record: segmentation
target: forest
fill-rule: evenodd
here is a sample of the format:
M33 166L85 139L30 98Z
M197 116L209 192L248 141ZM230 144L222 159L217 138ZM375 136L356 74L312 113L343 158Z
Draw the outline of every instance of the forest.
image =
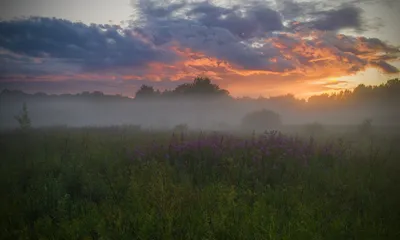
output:
M98 91L73 94L50 95L43 93L28 94L21 91L3 90L0 95L0 128L8 129L17 127L14 117L21 109L24 101L30 111L33 126L39 127L58 126L75 126L79 127L93 125L101 126L120 125L139 125L146 128L172 128L179 124L185 124L197 129L216 129L222 125L228 128L235 128L246 114L263 109L275 111L282 117L282 121L288 125L306 124L316 122L329 125L356 125L367 119L371 119L377 125L397 125L400 121L400 109L397 105L400 101L400 79L392 79L378 86L371 86L359 85L353 90L342 91L337 93L312 96L307 100L296 98L292 95L288 95L254 99L250 98L235 98L229 95L228 91L219 87L206 77L196 77L193 82L182 84L171 90L160 91L151 86L142 85L132 98L116 95L107 95Z

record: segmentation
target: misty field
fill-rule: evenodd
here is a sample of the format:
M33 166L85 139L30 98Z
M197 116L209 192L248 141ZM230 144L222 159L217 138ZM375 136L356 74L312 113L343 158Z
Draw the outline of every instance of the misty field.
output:
M333 134L313 138L288 133L270 132L255 134L196 132L155 132L130 128L104 128L48 129L21 131L8 131L0 133L1 165L1 202L0 207L1 239L335 239L400 239L400 135L377 134L370 136L361 136L354 133Z

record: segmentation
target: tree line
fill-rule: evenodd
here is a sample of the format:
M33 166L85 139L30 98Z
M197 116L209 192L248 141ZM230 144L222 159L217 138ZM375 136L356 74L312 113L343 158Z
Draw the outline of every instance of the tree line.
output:
M217 84L213 84L209 78L205 77L196 77L192 83L186 83L178 85L175 89L171 90L167 90L162 92L156 89L152 86L146 85L142 85L135 95L135 99L153 99L163 97L225 97L229 96L229 91L220 88Z
M363 84L358 85L354 90L346 90L331 94L326 93L312 96L306 101L303 99L297 99L294 95L290 94L266 98L263 97L256 99L244 97L245 98L233 98L230 94L228 90L220 88L217 84L213 83L209 77L196 77L193 82L181 84L171 90L160 91L149 85L142 85L135 94L134 100L147 100L164 99L177 97L200 98L207 99L217 97L224 97L230 99L244 101L257 101L274 103L287 105L300 105L307 104L307 105L324 107L341 105L346 104L384 104L387 106L396 106L400 101L400 78L392 79L380 85L374 86L367 86ZM48 97L81 98L100 100L131 100L130 98L119 95L106 95L100 91L88 92L84 92L77 94L72 94L50 95L43 93L29 94L16 90L3 90L0 95L2 97L26 98L31 97L41 98Z
M358 85L354 90L345 90L330 94L326 93L312 96L308 99L307 103L321 105L328 104L356 102L383 102L400 103L400 79L397 78L389 80L385 83L375 86L367 86L363 84ZM186 83L179 85L173 90L160 91L149 85L142 85L135 95L135 99L151 99L163 97L184 96L188 96L192 97L197 96L230 96L229 91L221 88L217 84L213 84L209 78L205 77L196 77L192 83ZM259 100L269 100L279 102L283 102L292 103L297 101L304 103L305 101L300 99L296 99L291 93L286 95L267 98L259 98ZM242 98L242 100L252 100L248 98Z

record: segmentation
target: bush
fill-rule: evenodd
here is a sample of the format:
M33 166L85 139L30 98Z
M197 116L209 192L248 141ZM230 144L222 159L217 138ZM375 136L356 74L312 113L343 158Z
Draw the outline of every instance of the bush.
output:
M253 112L246 115L242 120L242 127L247 130L276 130L280 128L282 124L281 118L279 114L273 111L264 109L262 110Z
M29 117L29 113L28 112L26 103L24 102L22 107L22 111L19 115L15 116L15 118L18 122L20 127L20 129L25 130L30 128L31 126L31 121Z

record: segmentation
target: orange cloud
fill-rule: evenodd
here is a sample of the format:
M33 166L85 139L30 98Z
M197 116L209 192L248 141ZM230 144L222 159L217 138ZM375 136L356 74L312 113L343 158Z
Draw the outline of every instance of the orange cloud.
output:
M168 79L174 81L191 79L199 75L205 75L215 80L230 81L224 77L229 76L233 78L238 77L250 77L256 75L270 75L287 76L291 74L290 72L271 71L263 70L248 70L236 64L230 63L227 61L221 60L215 57L206 55L206 54L200 51L196 51L189 48L181 46L176 42L170 46L170 50L175 52L179 56L181 60L170 64L155 62L148 63L140 78L155 81L159 81L163 79ZM272 59L271 62L277 62L276 59Z
M80 80L87 81L113 81L119 79L125 82L134 81L138 84L142 81L146 82L153 81L157 88L157 82L190 80L199 75L205 75L217 82L220 86L229 90L233 96L271 96L292 93L303 98L316 93L337 91L347 87L344 83L332 81L332 79L355 74L371 67L382 69L387 72L396 72L396 68L386 62L398 59L398 49L387 45L375 39L369 39L361 37L356 38L317 31L286 33L265 40L266 44L271 44L280 55L265 57L265 61L269 63L268 70L253 70L214 56L210 53L203 51L191 49L176 41L160 46L153 46L173 53L177 56L177 60L166 62L151 61L139 68L134 66L87 73L47 74L31 76L28 81L47 81L51 82ZM132 32L133 37L152 45L151 39L137 32ZM283 58L295 67L284 70L278 66ZM9 80L22 80L25 75L17 75L9 76ZM40 58L35 58L33 62L40 65L44 60ZM19 59L21 55L12 55L12 57ZM6 52L0 50L0 54L11 54Z
M181 60L170 64L153 62L147 65L146 72L142 75L143 79L158 81L165 79L176 81L193 78L198 75L207 75L225 87L234 95L273 95L291 92L305 96L309 93L327 92L341 90L334 81L327 84L315 84L315 80L321 80L350 75L364 70L371 66L371 62L378 60L382 55L383 46L374 48L365 43L365 38L352 38L350 43L351 51L343 51L333 44L328 44L323 40L328 37L335 41L346 41L347 36L339 35L334 36L315 31L308 34L296 34L288 35L293 41L289 44L279 38L267 39L279 50L284 58L294 63L296 68L286 71L247 70L242 67L205 54L205 53L181 46L176 42L168 47L179 56ZM264 60L273 63L279 62L276 57Z

